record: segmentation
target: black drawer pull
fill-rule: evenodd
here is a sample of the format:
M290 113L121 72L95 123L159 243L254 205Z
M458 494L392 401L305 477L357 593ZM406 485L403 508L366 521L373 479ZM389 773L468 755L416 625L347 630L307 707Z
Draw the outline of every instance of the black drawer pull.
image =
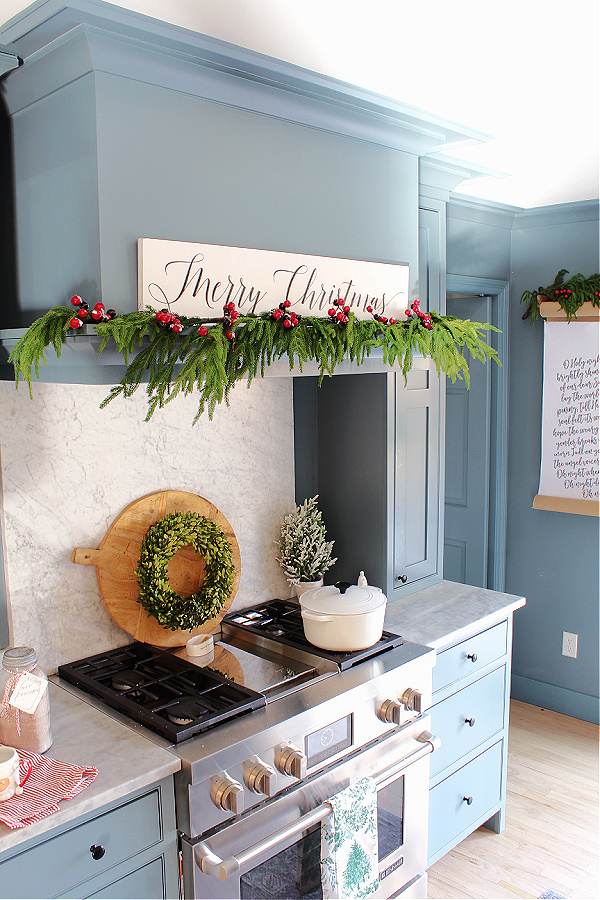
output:
M475 718L473 717L469 717L471 718L465 718L465 723L468 723L470 727L473 727L475 723Z
M407 575L405 574L401 575L399 575L397 580L404 584L407 580Z
M94 860L100 860L104 856L106 851L104 847L100 845L92 845L90 848L90 852Z
M467 654L467 659L470 659L473 663L477 661L477 653L473 653L471 654Z
M473 797L471 796L464 796L463 799L469 806L471 805L473 801Z

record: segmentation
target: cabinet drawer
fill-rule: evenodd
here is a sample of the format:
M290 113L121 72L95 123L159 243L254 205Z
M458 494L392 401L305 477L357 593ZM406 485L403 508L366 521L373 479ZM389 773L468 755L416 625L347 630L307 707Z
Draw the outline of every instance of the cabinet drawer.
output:
M432 730L441 738L441 747L431 755L431 777L435 776L445 768L463 757L503 728L505 713L505 665L474 682L434 706L430 711L432 719Z
M103 814L19 854L0 864L0 882L4 896L15 898L55 897L131 857L162 839L159 790L155 789L151 792ZM100 859L93 859L90 849L93 845L103 847L105 851Z
M502 745L500 741L443 781L430 791L429 828L428 857L432 857L447 844L454 842L461 833L470 829L489 811L493 812L500 805L501 791ZM470 805L465 798L471 798Z
M433 693L455 682L476 672L507 653L507 622L503 621L485 631L466 639L459 644L438 653L436 664L433 671Z
M124 898L144 900L163 900L166 896L166 887L164 875L162 858L157 858L100 890L86 895L86 900L118 900L118 898Z

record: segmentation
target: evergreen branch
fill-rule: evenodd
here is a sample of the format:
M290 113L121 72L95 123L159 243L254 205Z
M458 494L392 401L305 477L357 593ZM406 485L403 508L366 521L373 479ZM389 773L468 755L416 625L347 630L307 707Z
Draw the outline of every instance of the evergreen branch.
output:
M62 347L65 343L70 321L73 315L72 310L65 307L54 307L32 324L10 353L8 362L13 363L17 390L20 378L27 383L30 397L32 397L32 366L38 379L40 362L46 366L45 349L49 346L53 346L58 358L60 358Z
M382 349L384 365L399 366L406 381L415 353L433 359L438 374L443 371L453 380L460 378L469 379L466 351L475 359L499 361L495 350L484 341L483 332L499 330L492 326L430 312L430 330L417 316L389 325L373 320L358 320L352 313L345 324L331 318L301 317L295 326L286 328L269 313L240 315L232 327L233 339L227 338L221 320L181 317L182 332L160 328L152 309L117 316L93 326L100 339L99 354L113 340L127 367L119 384L113 386L101 405L101 409L118 396L131 397L145 380L148 406L146 419L180 394L198 393L199 401L194 423L206 412L211 419L217 405L228 401L231 389L238 381L245 380L249 383L275 361L287 357L291 371L296 363L301 369L310 360L317 362L320 384L326 375L333 375L337 366L346 359L361 364L377 349ZM17 386L21 378L27 382L31 394L32 369L39 378L39 363L45 364L45 347L54 346L58 357L68 332L72 311L64 307L55 307L32 325L14 348L9 359L14 364Z

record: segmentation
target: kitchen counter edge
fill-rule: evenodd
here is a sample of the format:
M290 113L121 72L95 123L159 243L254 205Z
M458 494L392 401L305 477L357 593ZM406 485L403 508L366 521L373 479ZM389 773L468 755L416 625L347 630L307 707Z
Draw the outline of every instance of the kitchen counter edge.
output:
M94 766L99 772L94 782L71 800L60 801L60 810L29 826L11 830L0 821L0 860L3 853L52 831L57 828L63 829L80 817L93 815L96 810L125 798L129 795L173 774L180 769L180 761L178 757L80 699L52 681L49 685L53 744L44 755L48 757L75 765Z
M525 597L448 581L442 582L388 603L385 620L385 629L401 634L406 640L436 649L461 641L472 632L474 625L483 630L496 622L501 614L506 614L522 607L526 602Z

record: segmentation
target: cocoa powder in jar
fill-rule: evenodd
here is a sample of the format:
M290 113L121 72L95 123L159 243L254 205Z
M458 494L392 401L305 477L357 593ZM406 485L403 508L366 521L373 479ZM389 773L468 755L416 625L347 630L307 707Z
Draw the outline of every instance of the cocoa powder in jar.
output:
M35 753L44 753L52 744L48 682L47 677L37 664L37 655L33 648L9 648L4 652L0 674L0 743L19 749ZM39 680L38 684L41 694L36 707L32 712L26 712L11 705L10 701L21 678L29 673Z

